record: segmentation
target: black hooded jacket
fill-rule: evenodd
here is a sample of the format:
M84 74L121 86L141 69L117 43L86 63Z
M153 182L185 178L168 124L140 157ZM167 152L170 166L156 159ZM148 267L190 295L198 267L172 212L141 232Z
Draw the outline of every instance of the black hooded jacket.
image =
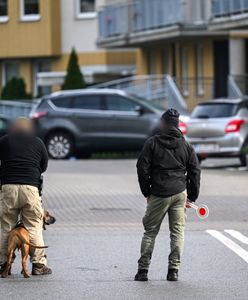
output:
M41 173L45 172L47 168L48 161L48 157L45 145L40 139L30 134L22 132L15 132L5 136L0 139L0 159L1 163L0 172L0 179L2 185L7 184L16 184L31 185L36 187L40 187L40 181Z
M200 172L199 161L193 148L184 138L181 132L178 128L172 128L165 133L151 137L147 140L139 157L137 164L138 177L141 190L145 197L152 195L163 197L169 197L178 193L182 192L187 189L188 198L190 201L194 201L198 198L200 185Z

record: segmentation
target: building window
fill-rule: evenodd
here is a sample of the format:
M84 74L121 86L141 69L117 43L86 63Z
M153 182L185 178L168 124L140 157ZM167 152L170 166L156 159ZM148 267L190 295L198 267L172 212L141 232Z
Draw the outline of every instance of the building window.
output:
M38 21L40 18L40 5L39 0L21 0L21 20L24 21Z
M188 52L188 48L184 47L181 50L181 65L182 73L181 71L182 77L182 91L184 96L189 96L189 86L188 69Z
M92 18L96 17L96 13L95 2L97 1L93 0L76 0L77 6L77 17L80 18Z
M162 50L162 66L163 74L167 74L166 75L170 73L170 49L168 48L166 48Z
M7 0L0 0L0 23L3 22L7 22L8 20L8 5Z
M147 66L148 74L153 75L151 74L156 74L156 52L153 50L149 51L148 50L147 57Z
M204 62L204 52L203 47L202 45L198 45L196 48L196 67L197 85L197 95L199 96L204 95L204 72L203 68Z
M51 61L49 60L43 59L45 60L40 60L34 61L32 66L33 70L33 93L36 97L40 97L44 95L50 94L52 91L52 86L47 83L48 82L43 82L42 85L40 84L39 79L39 74L42 73L50 73L51 71Z
M3 69L2 84L4 85L13 78L15 77L18 78L20 77L20 67L19 62L14 61L12 62L4 62L3 65Z

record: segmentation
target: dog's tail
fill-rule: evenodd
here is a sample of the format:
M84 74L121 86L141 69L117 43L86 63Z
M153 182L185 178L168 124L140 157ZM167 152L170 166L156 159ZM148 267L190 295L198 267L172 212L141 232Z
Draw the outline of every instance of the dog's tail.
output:
M24 243L28 245L33 248L41 249L48 248L48 246L37 246L30 243L18 232L16 233L19 239Z

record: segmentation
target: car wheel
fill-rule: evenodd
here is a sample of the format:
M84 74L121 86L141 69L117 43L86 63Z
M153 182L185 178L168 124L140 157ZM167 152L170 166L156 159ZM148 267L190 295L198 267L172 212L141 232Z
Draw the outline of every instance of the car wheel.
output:
M239 157L241 165L241 166L245 166L243 167L247 166L248 158L248 142L245 142L245 143L242 148L241 153Z
M54 132L49 135L46 141L46 145L49 156L54 159L65 159L71 156L73 152L73 140L72 138L68 133L64 132Z
M247 155L243 154L241 156L240 154L240 158L239 156L241 166L245 166L243 167L247 166L247 158L248 160Z
M201 156L197 155L199 163L201 164L203 160L204 161L205 159L207 159Z

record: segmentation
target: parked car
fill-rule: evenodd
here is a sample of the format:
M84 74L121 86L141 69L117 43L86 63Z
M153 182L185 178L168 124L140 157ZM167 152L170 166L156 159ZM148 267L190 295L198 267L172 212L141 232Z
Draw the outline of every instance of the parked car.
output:
M4 116L0 116L0 137L5 136L3 135L7 134L9 126L10 126L10 119Z
M184 132L186 135L188 140L194 147L198 155L200 160L202 160L208 157L238 157L242 165L246 166L246 158L248 150L248 100L244 99L236 99L232 100L228 99L221 99L202 103L196 106L192 113L188 122L184 124Z
M57 159L61 159L69 157L78 150L87 155L95 151L100 151L139 150L143 145L146 139L158 131L161 114L164 109L150 102L137 98L119 90L107 89L86 89L88 90L65 91L57 92L42 98L39 103L35 106L31 113L31 117L34 121L38 134L44 141L47 147L50 157Z

